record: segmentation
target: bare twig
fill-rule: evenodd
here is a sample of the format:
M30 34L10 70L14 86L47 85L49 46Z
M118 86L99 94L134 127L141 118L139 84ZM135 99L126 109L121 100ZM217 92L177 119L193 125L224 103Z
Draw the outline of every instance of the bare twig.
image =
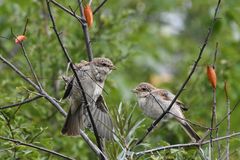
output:
M108 0L105 0L93 11L93 15L95 15L98 11L107 1Z
M231 126L230 121L231 117L230 116L230 100L228 95L227 86L227 82L225 81L224 85L224 89L226 98L226 102L227 114L227 131L226 135L228 136L230 133L230 124ZM229 160L229 151L230 147L229 138L227 138L226 142L227 140L226 155L226 159Z
M173 105L184 89L187 84L191 78L196 69L197 66L202 56L203 52L204 51L206 46L208 43L209 38L213 30L214 25L216 20L217 20L217 15L221 1L222 0L218 0L218 2L215 11L213 19L208 30L208 32L206 36L203 44L201 48L197 58L187 78L182 85L172 101L165 112L160 116L159 117L159 118L155 120L147 130L147 131L140 140L137 141L136 145L138 145L143 142L143 141L145 138L155 127L161 120L170 110Z
M210 140L206 140L201 143L193 143L181 144L177 144L168 146L158 147L153 149L137 152L133 153L135 152L131 153L136 156L141 156L147 154L151 154L155 152L161 151L169 149L180 148L187 148L198 147L200 145L205 145L210 143ZM231 135L215 138L211 140L214 142L215 142L230 138L237 137L235 136L240 136L240 132L236 132L238 133L229 134Z
M215 70L216 61L218 50L218 43L217 41L216 46L214 56L213 63L213 67Z
M20 42L20 45L24 55L25 59L26 59L32 74L35 80L39 87L39 89L43 90L42 89L42 86L36 74L30 61L26 53L26 51L24 47L22 42Z
M50 0L51 4L52 2L53 4L61 9L72 16L77 19L82 23L86 23L85 19L84 19L76 14L76 13L68 9L54 0Z
M34 148L38 150L43 151L50 154L66 159L71 160L75 160L72 158L67 156L52 150L47 149L33 144L23 142L19 140L9 138L1 136L0 135L0 139L7 141L9 141L15 143L16 145L20 145L29 147Z
M27 18L24 28L23 35L27 34L26 33L29 20L28 18Z
M79 78L75 70L71 59L59 36L56 26L54 18L51 11L50 4L49 5L50 1L48 0L46 0L48 8L49 14L53 27L53 29L56 35L63 52L64 52L65 58L66 56L67 61L70 65L70 67L72 71L73 72L78 84L80 88L79 92L81 92L83 96L84 100L84 102L86 105L87 110L91 123L93 127L94 134L96 138L99 149L102 151L101 147L100 138L97 132L96 126L90 110L89 108L89 104L87 100L86 95L82 86ZM99 155L102 156L103 158L103 155Z
M34 78L34 79L37 83L37 84L42 91L42 87L41 84L38 79L36 74L30 61L26 53L26 51L23 45L23 41L22 43L21 40L19 44L23 52L23 54L25 58L27 61L29 67ZM28 18L24 28L24 32L26 32L26 28L28 23ZM17 38L12 29L11 28L11 32L14 37Z
M38 95L33 97L20 102L13 104L0 107L0 110L11 108L19 106L24 104L29 103L42 97L41 95Z
M240 98L234 106L232 110L228 113L217 123L216 128L217 128L223 123L225 119L227 119L228 116L232 114L235 109L240 105ZM210 129L206 131L204 135L199 142L200 143L204 141L207 137L209 134L211 129Z
M81 23L84 35L85 45L86 45L87 53L89 61L92 61L93 57L93 54L91 46L90 36L88 31L88 27L86 23L82 24L84 23ZM80 0L78 0L78 3L80 11L81 17L84 17L85 18L83 10L84 10L83 7L83 5Z
M216 113L216 90L217 89L213 88L213 97L212 112L211 126L210 133L210 137L211 151L212 155L210 156L213 157L214 150L212 141L213 137L213 132L212 128L214 128L214 124L218 123L217 122Z
M217 123L216 107L216 88L212 88L213 96L212 112L211 124L210 137L210 148L209 152L211 153L211 157L213 158L214 149L212 141L213 137L213 128L215 128ZM212 65L214 70L216 70L216 59L218 51L218 43L216 43L216 46L214 54L213 65ZM220 145L217 141L218 153L218 159L220 159L221 153L220 149ZM216 139L218 136L218 128L216 128ZM214 125L215 123L215 127Z
M230 114L231 116L231 114L237 107L238 105L239 107L240 102L240 98L234 106L232 110L228 113L226 113L228 114L223 117L225 118L221 118L223 119L217 123L219 124L216 125L216 127L220 126L220 125L225 119L229 117Z

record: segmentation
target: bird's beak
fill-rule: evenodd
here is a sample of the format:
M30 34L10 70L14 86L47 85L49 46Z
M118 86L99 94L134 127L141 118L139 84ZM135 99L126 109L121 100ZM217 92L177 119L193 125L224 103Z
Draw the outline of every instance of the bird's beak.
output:
M112 71L113 70L116 70L117 69L116 66L115 67L114 65L110 67Z
M139 92L135 89L132 89L131 92L133 93L137 93Z

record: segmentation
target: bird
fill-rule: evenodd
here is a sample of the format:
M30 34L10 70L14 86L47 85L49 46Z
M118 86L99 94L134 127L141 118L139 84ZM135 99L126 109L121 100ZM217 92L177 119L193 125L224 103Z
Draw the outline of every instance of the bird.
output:
M145 82L141 82L136 88L132 90L136 95L137 97L139 106L145 115L155 120L159 118L167 109L168 107L171 103L175 96L174 94L169 91L165 89L159 89L155 87L149 83ZM187 109L187 108L180 100L176 100L169 112L169 114L168 112L162 120L167 121L173 118L174 118L180 123L182 127L191 139L192 140L197 142L201 139L198 135L186 120L186 119L182 111L188 110Z
M112 133L113 127L112 120L110 115L106 104L102 95L102 93L105 81L108 75L116 68L110 59L106 58L95 58L89 62L85 61L81 61L80 63L74 65L74 68L77 74L81 84L87 100L89 108L93 118L98 133L101 138L112 139L113 135ZM63 127L61 131L63 135L72 136L76 136L80 135L80 129L88 128L92 129L92 125L90 121L86 106L86 103L83 96L82 91L77 81L76 77L72 76L70 77L65 77L64 79L66 83L66 89L64 95L62 99L68 98L70 105L68 113Z

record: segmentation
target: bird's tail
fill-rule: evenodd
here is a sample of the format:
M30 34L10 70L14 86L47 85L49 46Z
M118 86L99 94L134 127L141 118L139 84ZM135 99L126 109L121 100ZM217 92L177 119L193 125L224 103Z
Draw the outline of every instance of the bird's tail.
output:
M73 113L71 113L71 106L70 108L66 118L64 125L61 132L62 132L62 134L69 136L76 136L80 135L80 129L84 128L83 127L83 111L82 107L78 107L76 111Z
M182 121L180 122L182 127L192 140L195 140L197 142L201 139L195 131L189 124L189 123L185 121Z

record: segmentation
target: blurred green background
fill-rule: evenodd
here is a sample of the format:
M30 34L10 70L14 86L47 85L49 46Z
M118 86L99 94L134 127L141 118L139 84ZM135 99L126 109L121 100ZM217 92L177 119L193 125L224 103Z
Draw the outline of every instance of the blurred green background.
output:
M124 146L142 136L152 121L148 117L139 125L132 127L144 118L136 102L136 97L129 91L142 81L150 82L158 87L168 89L176 93L186 78L198 55L199 51L207 32L213 16L217 1L165 0L153 0L149 1L139 0L131 0L129 1L108 1L94 17L94 24L90 31L94 56L108 57L116 64L117 68L108 78L105 87L108 94L104 94L106 101L116 123L116 132L119 137L119 142L107 142L106 151L111 159L117 159L121 152L120 144ZM28 76L32 78L21 50L14 42L14 38L11 33L11 28L16 35L22 34L26 20L29 18L26 35L28 39L23 43L35 69L47 93L59 100L64 94L64 83L60 76L65 74L67 63L51 26L45 0L0 0L0 36L9 38L0 38L0 53ZM206 74L206 66L213 63L213 59L216 43L219 43L216 65L216 70L218 79L217 90L217 119L222 119L226 114L226 101L224 91L224 81L227 81L231 107L238 101L240 92L240 59L239 55L240 49L240 5L237 0L228 0L222 2L213 33L205 50L202 58L192 78L179 98L190 108L185 114L188 119L207 127L211 125L212 89L208 82ZM17 108L2 110L0 111L10 119L10 124L13 130L14 138L51 149L77 159L98 159L80 137L75 138L62 136L60 132L65 118L48 102L43 98ZM81 24L52 4L52 9L57 24L58 30L62 32L61 37L74 62L82 60L87 60L86 51ZM4 64L0 62L0 106L15 103L34 96L34 90ZM189 138L178 124L174 122L162 123L147 137L142 146L137 147L132 151L138 151L164 145L190 142ZM0 140L0 159L57 159L59 158L30 148L16 145L12 143ZM200 159L195 150L181 150L160 151L158 155L147 155L140 158L142 159L191 159ZM240 131L239 119L240 109L237 108L231 115L231 133ZM240 146L239 137L231 140L231 160L240 157ZM0 114L0 136L12 137L4 117ZM67 7L77 8L77 1L57 1ZM220 136L224 136L226 132L226 121L224 121L219 129ZM204 136L205 129L193 126L200 136ZM221 149L224 159L226 142L221 141ZM102 1L99 0L93 0L92 8L96 8ZM61 105L67 112L68 108L68 101L62 101ZM95 141L92 132L86 130L87 134ZM208 148L204 147L205 152Z

